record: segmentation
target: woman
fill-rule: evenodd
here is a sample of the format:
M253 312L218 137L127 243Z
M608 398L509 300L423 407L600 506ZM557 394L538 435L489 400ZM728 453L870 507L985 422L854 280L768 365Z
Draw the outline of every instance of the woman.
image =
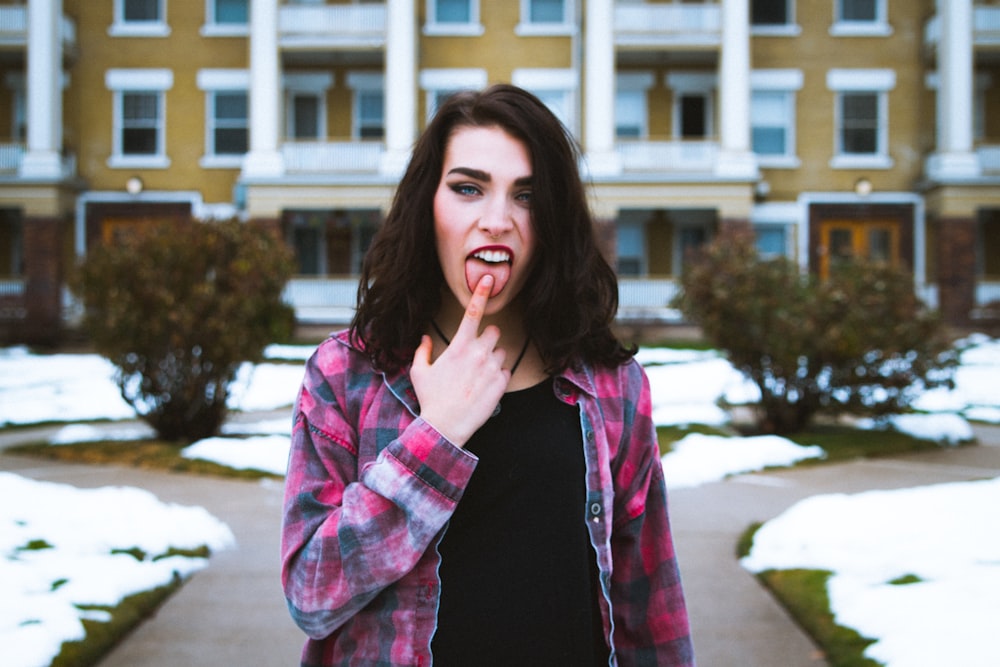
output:
M444 103L418 142L389 212L365 259L352 328L322 343L308 364L296 408L286 492L282 547L284 588L292 616L308 635L302 665L693 665L687 618L673 547L646 376L609 329L617 307L616 276L598 252L573 142L557 119L532 95L512 86L497 86L480 93L461 93Z

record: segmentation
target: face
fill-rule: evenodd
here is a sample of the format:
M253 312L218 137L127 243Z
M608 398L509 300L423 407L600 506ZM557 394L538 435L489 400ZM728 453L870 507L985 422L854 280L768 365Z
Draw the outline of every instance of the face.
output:
M523 143L498 127L460 127L453 132L446 147L441 177L434 199L434 226L437 251L447 286L464 309L478 283L486 273L494 276L494 284L486 315L498 313L515 300L523 288L529 272L535 248L535 238L531 219L532 169L530 155Z

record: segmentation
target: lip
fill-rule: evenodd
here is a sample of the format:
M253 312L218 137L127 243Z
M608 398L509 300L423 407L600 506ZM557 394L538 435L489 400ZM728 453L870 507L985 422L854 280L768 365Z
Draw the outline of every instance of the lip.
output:
M476 248L467 255L466 259L476 259L480 261L485 261L475 256L480 253L497 252L501 252L508 255L507 263L513 265L515 258L515 254L510 247L503 245L489 245Z

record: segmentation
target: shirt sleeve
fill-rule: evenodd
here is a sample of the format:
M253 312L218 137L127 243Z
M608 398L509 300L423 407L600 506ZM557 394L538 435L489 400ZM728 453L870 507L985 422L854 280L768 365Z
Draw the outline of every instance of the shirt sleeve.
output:
M612 466L616 496L615 518L611 538L613 570L611 580L612 607L614 614L614 637L618 664L624 667L643 665L677 667L690 667L695 665L688 618L669 522L667 496L652 413L649 383L644 371L634 362L622 369L624 378L622 407L625 411L619 448Z
M398 410L376 407L379 421L395 415L394 425L378 423L379 428L395 427L399 434L374 459L358 470L358 426L345 412L347 386L366 393L365 401L377 394L370 386L360 386L348 371L346 358L351 353L337 343L327 344L307 363L304 380L296 404L285 493L281 551L283 588L293 620L314 640L328 636L371 601L376 595L411 571L453 512L475 466L475 458L446 439L419 417L404 426L401 403Z

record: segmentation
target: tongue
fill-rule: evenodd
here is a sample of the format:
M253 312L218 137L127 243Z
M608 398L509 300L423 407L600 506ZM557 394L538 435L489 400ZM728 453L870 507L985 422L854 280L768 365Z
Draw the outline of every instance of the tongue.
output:
M495 297L503 290L510 277L511 268L509 263L488 263L478 259L471 258L466 261L465 271L468 288L470 292L474 292L482 277L488 274L493 276L494 282L490 297Z

